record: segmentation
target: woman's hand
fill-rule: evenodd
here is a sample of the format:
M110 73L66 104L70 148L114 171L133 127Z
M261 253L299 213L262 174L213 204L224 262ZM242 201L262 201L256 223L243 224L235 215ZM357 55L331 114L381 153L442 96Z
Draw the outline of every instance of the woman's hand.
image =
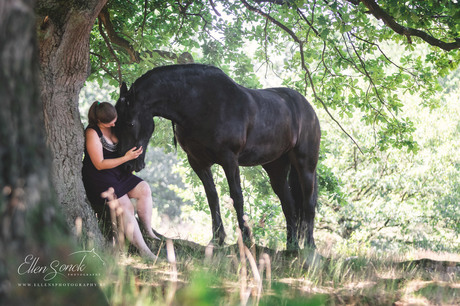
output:
M126 152L125 156L128 160L132 160L137 158L142 154L143 150L142 146L140 146L137 150L136 147L134 147L128 151Z
M135 146L124 155L120 157L116 158L104 159L102 143L98 134L93 128L87 128L85 136L86 140L86 147L89 155L94 166L98 170L112 169L128 161L138 158L144 151L141 145L137 150Z

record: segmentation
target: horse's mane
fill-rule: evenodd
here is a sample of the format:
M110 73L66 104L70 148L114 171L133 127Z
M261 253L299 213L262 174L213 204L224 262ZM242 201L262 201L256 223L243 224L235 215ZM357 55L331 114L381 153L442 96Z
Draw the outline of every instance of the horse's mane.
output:
M157 74L160 75L166 73L178 73L185 74L189 72L197 73L204 73L224 75L226 74L220 69L216 67L208 65L202 64L192 63L194 64L185 64L169 65L156 67L147 72L136 80L135 83L139 83L144 81L153 77Z

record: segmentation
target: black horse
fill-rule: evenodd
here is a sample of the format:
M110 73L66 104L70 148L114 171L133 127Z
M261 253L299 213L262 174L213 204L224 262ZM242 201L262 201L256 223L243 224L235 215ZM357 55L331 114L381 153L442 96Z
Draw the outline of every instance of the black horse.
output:
M317 185L316 170L318 159L321 133L318 119L312 107L302 95L295 91L287 88L275 88L256 90L246 88L236 83L218 68L199 64L189 64L158 67L148 72L135 81L129 90L123 82L116 106L118 114L117 128L119 137L121 154L134 146L143 146L144 154L125 165L130 170L140 171L144 166L145 150L154 130L153 116L160 116L173 121L177 126L175 136L186 153L191 166L203 183L212 216L213 240L222 246L226 235L221 219L218 195L212 177L211 166L216 163L223 167L229 186L230 193L237 215L239 226L246 240L249 236L249 229L243 219L243 198L240 182L239 166L262 165L270 178L271 185L281 202L287 225L287 249L298 249L300 240L314 248L313 228L317 195Z

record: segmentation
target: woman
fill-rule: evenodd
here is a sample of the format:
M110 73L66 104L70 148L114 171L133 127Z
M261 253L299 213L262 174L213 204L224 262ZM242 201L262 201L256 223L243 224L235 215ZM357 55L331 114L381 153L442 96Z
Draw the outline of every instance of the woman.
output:
M126 237L139 251L142 257L156 258L146 244L144 240L134 214L134 208L129 198L137 199L137 210L140 221L150 237L158 239L151 229L152 202L150 186L140 178L124 170L122 164L138 157L143 151L142 147L130 149L124 156L117 155L117 138L113 131L117 117L117 113L115 107L109 103L96 101L91 106L88 113L89 124L85 131L85 154L82 171L83 181L88 198L99 220L105 223L104 230L110 229L110 211L106 204L106 200L101 197L102 193L113 187L120 206L123 210L123 220Z

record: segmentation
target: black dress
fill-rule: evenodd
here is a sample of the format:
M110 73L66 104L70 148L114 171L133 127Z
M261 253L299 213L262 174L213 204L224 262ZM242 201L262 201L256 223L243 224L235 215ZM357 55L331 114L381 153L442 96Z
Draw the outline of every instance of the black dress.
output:
M101 193L107 191L110 187L114 188L117 198L119 198L126 194L143 180L129 172L125 171L122 165L111 169L97 170L92 162L85 146L85 155L83 160L82 177L87 196L93 209L97 215L98 221L103 221L110 220L109 210L105 204L106 200L101 197ZM120 157L118 153L116 144L111 144L107 142L98 126L88 126L87 129L94 129L97 133L101 141L103 148L103 155L104 159L111 159ZM106 228L104 225L104 231Z

